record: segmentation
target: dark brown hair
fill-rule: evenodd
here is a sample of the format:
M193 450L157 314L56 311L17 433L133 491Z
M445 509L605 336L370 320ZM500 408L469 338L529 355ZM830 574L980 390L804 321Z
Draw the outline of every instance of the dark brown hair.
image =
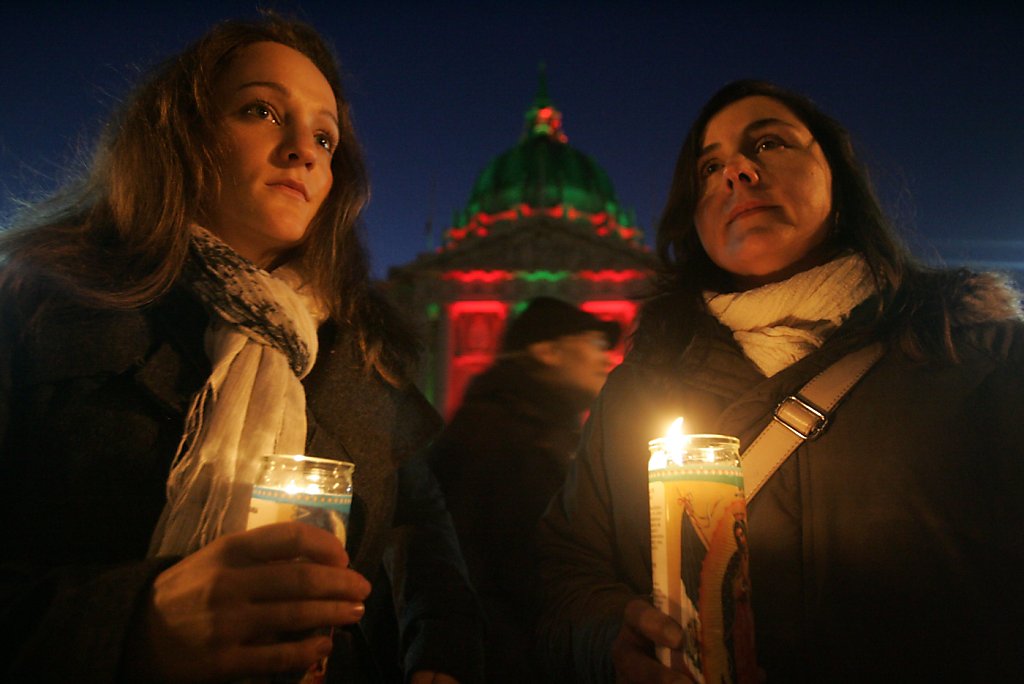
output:
M933 358L957 359L952 335L954 299L962 294L968 281L978 282L978 277L965 271L949 272L926 268L913 257L899 238L880 206L866 169L856 155L847 130L805 96L762 80L740 80L725 85L707 101L689 130L678 156L666 206L657 227L656 249L661 263L658 288L662 295L643 310L641 327L633 342L635 350L650 354L665 335L689 337L704 305L702 290L727 291L732 285L730 276L710 260L699 239L693 219L701 188L697 165L707 123L729 104L751 96L768 96L786 106L808 129L822 149L832 174L832 205L826 247L836 254L848 250L862 254L873 276L879 293L870 330L881 335L893 335L907 353L918 359Z

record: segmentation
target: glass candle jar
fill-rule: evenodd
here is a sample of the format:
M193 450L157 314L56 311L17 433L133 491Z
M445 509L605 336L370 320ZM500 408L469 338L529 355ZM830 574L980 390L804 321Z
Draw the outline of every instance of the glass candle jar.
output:
M260 470L254 485L250 506L247 529L278 522L297 520L331 531L345 544L347 535L346 531L352 500L352 476L355 466L350 463L301 455L267 455L262 458Z
M657 654L663 665L686 672L698 682L756 683L757 671L750 592L746 510L738 439L727 435L697 434L668 436L650 441L649 485L652 567L655 606L679 623L687 637L682 649L675 651L660 647Z

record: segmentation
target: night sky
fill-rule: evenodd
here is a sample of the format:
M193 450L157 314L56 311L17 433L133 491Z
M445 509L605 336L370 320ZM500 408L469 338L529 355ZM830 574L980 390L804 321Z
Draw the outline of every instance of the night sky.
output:
M364 221L376 276L428 249L427 223L434 225L434 242L467 200L475 178L490 160L516 143L538 85L538 63L546 63L549 96L562 112L570 144L589 155L609 173L621 204L633 209L649 240L666 194L678 146L702 102L719 86L738 77L766 78L807 93L849 128L891 214L919 255L997 267L1024 268L1024 51L1019 11L998 8L1009 3L966 2L959 11L940 3L671 3L565 2L465 3L307 2L263 3L309 20L333 42L347 75L348 94L371 173L373 197ZM66 2L6 0L0 13L4 35L0 47L0 213L10 215L15 201L50 192L88 149L105 116L146 67L181 48L219 18L253 15L254 2Z

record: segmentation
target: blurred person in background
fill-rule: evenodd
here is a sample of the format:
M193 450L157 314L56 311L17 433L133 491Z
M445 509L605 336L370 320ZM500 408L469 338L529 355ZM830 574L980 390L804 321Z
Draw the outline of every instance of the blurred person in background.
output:
M482 602L487 623L486 652L487 682L537 682L538 674L533 661L534 628L537 608L535 527L551 497L561 485L579 440L582 417L598 394L612 366L611 352L622 334L618 324L598 318L560 299L538 296L508 326L495 364L471 381L461 405L431 450L431 464L441 483L475 587Z

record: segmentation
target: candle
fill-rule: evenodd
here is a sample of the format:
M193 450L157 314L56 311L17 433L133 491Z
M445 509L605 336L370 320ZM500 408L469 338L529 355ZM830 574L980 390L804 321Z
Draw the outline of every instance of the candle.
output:
M251 495L247 529L274 523L295 520L320 527L335 534L344 545L347 538L347 528L352 499L352 476L355 466L351 463L299 455L268 455L263 457L260 470ZM328 657L324 656L304 671L279 674L268 680L268 684L318 684L326 681ZM326 635L333 635L333 627L315 630ZM309 633L298 633L295 638L305 638Z
M352 500L352 476L354 464L302 455L268 455L263 457L260 472L256 480L251 498L247 529L283 521L298 520L321 527L334 533L344 544L346 540L346 528Z
M688 638L680 651L656 648L658 657L664 665L688 673L698 682L733 682L741 684L757 682L746 536L746 512L738 438L715 434L685 434L683 419L677 418L662 437L649 441L649 494L651 525L652 575L655 605L681 625Z

